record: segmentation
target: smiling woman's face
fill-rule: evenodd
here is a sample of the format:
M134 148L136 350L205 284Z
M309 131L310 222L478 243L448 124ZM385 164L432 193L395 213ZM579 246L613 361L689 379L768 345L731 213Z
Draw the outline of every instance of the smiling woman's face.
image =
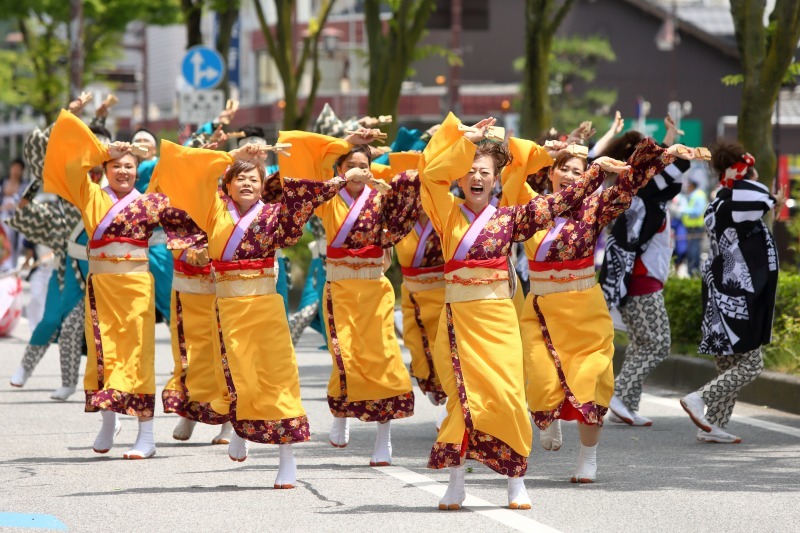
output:
M261 176L258 169L254 168L249 170L245 170L234 176L227 186L229 195L239 208L241 212L245 212L260 200L262 189L262 185Z
M106 175L109 185L113 192L120 198L125 196L133 190L137 176L137 158L129 153L120 158L112 160L106 163L105 167Z

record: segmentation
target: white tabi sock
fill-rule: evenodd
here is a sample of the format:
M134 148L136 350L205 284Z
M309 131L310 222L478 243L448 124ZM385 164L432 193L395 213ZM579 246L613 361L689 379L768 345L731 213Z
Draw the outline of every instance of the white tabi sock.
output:
M558 451L562 445L562 436L560 420L556 419L544 430L540 430L540 443L545 450L552 451Z
M349 418L334 418L333 422L331 426L329 440L332 446L342 448L346 447L349 441Z
M139 428L136 440L132 448L122 456L126 459L144 459L152 457L156 454L156 449L154 441L153 426L153 419L146 421L138 421Z
M197 423L196 421L187 418L181 417L173 432L173 439L181 441L186 441L190 439L195 427Z
M597 445L588 447L581 444L576 470L570 481L574 483L590 483L594 482L596 478L597 460L596 451L597 453Z
M291 444L281 444L279 447L279 467L277 476L274 485L274 489L289 489L294 488L297 483L296 476L296 463Z
M370 466L390 466L392 461L392 451L390 427L391 422L388 421L384 423L377 423L377 435L374 450L370 462Z
M97 453L107 453L113 445L115 437L121 429L121 425L115 412L106 410L101 411L102 421L101 428L93 444L93 450Z
M212 445L229 444L231 440L233 433L233 428L231 422L226 422L221 425L219 434L212 440Z
M523 477L508 477L508 503L510 509L520 509L524 510L531 509L531 501L525 486Z
M248 453L248 442L237 434L235 432L231 437L228 447L228 453L232 461L242 462L247 459Z
M439 510L460 510L466 497L465 488L465 479L466 469L464 464L458 467L451 467L448 487L445 494L439 502Z

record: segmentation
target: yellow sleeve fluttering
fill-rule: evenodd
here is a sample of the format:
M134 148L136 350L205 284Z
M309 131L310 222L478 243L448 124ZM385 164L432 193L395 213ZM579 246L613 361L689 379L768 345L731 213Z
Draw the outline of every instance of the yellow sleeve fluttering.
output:
M151 183L169 197L171 205L187 212L205 232L209 232L218 213L225 208L217 192L219 178L234 161L228 152L186 147L162 139L159 161L155 168Z

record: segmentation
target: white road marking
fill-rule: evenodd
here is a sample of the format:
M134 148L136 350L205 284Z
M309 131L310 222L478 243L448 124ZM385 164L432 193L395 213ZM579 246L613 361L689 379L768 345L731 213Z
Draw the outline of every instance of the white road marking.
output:
M735 422L752 426L800 438L800 429L789 426L761 420L745 416L733 414L731 419ZM678 399L672 398L664 398L645 393L641 396L647 401L661 406L683 411Z
M490 502L473 496L467 495L463 508L479 514L515 530L519 531L549 533L560 533L558 530L524 516L518 512L502 508ZM382 473L387 474L403 482L435 495L440 498L445 494L446 486L437 482L433 479L402 467L392 466L390 467L375 467L374 469ZM438 504L432 502L432 506Z

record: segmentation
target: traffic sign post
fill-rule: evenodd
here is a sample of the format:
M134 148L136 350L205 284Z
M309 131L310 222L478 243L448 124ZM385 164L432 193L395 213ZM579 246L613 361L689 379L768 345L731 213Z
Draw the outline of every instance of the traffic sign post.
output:
M222 57L215 49L204 46L195 46L188 49L182 61L181 68L182 75L187 84L193 90L179 93L179 120L181 124L203 124L216 118L225 107L225 97L222 90L214 90L225 76L225 64Z
M182 61L181 72L188 85L195 90L207 90L216 88L225 76L225 65L222 56L213 48L202 46L195 46L188 49Z
M179 122L182 124L202 124L214 120L221 112L225 106L225 99L223 91L219 90L214 90L210 91L195 91L179 93Z

